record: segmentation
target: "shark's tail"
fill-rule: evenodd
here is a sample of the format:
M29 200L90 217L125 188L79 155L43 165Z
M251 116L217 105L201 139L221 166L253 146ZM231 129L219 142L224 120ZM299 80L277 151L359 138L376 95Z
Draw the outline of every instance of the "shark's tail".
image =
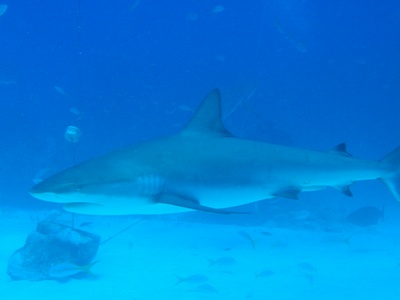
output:
M397 200L400 201L400 147L397 148L384 157L380 162L383 168L387 170L386 174L381 179L387 186Z

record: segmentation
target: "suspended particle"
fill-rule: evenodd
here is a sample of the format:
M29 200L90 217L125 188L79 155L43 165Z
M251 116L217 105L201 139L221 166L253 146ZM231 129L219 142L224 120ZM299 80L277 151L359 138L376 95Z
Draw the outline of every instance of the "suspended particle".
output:
M81 132L79 128L74 126L68 126L64 135L64 137L67 141L72 143L76 143L79 141L81 134Z

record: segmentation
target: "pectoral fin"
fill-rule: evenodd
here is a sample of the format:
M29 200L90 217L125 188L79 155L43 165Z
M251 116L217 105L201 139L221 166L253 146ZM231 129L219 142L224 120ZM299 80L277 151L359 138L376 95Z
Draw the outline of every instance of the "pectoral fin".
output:
M186 197L180 195L170 194L160 194L155 200L156 203L162 203L177 206L188 208L195 210L214 213L225 214L243 214L243 212L236 212L223 209L218 209L205 206L201 205L199 201Z

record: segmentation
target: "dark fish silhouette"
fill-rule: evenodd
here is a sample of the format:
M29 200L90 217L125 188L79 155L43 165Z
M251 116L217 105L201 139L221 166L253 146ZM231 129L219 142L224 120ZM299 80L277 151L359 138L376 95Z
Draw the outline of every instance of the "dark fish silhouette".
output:
M94 261L89 264L81 266L76 264L67 262L63 262L53 265L48 272L48 275L53 278L59 278L70 277L80 273L84 273L86 274L93 275L91 269L94 265L98 263L100 261Z
M300 262L302 263L298 263L297 266L304 271L311 272L315 272L317 271L313 265L307 262Z
M377 225L379 221L383 220L384 213L384 209L380 210L377 208L373 206L366 206L358 209L354 211L347 216L347 220L352 224L361 227L367 227L375 225Z
M236 260L233 258L228 256L225 256L214 259L207 258L209 262L209 267L217 266L222 267L230 267L236 264Z
M264 269L264 270L256 274L256 279L260 278L264 278L272 276L276 274L275 272L268 269Z
M185 277L181 277L177 275L174 276L176 276L178 280L175 284L176 285L178 285L184 282L194 284L198 283L202 283L208 280L208 277L204 275L200 274L195 274Z
M92 225L92 222L83 222L78 226L81 227L88 227Z

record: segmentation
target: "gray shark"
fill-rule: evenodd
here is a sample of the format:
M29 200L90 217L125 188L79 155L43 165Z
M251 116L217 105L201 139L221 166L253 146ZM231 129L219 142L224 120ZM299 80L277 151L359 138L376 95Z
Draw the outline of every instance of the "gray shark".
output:
M45 201L63 203L65 210L76 213L99 215L156 214L184 212L194 210L228 214L237 211L229 208L273 197L297 198L300 191L315 191L330 187L334 187L351 197L350 185L356 181L379 179L387 185L397 200L400 200L400 147L395 150L379 161L355 159L346 150L345 144L341 144L331 151L325 152L313 151L241 139L232 136L225 128L221 120L221 102L219 90L213 90L206 97L186 127L177 134L126 147L97 158L92 159L58 173L35 185L30 192L32 196Z

